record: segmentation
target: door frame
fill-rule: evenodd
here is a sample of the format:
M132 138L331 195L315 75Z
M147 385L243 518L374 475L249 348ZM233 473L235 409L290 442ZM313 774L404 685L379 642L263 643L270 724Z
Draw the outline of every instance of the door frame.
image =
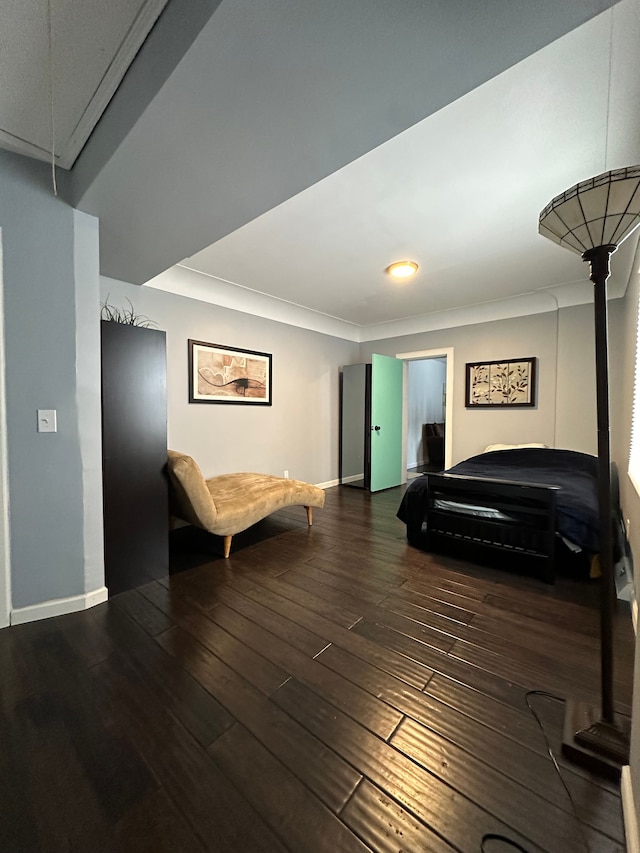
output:
M10 589L10 537L9 504L8 455L6 406L6 366L5 355L3 265L2 250L2 230L0 227L0 628L7 627L10 623L11 598Z
M408 362L436 358L446 357L446 373L445 386L446 390L445 413L445 469L451 468L453 456L452 448L453 410L453 396L452 392L454 375L454 347L441 347L432 349L401 353L397 353L395 357L404 361L403 398L403 483L406 482L408 415Z

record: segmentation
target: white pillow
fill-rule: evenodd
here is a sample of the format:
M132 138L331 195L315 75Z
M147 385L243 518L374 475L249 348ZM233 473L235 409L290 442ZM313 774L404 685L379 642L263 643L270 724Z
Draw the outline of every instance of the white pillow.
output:
M549 446L541 443L524 443L522 444L492 444L487 446L483 452L485 453L504 450L528 448L545 448Z

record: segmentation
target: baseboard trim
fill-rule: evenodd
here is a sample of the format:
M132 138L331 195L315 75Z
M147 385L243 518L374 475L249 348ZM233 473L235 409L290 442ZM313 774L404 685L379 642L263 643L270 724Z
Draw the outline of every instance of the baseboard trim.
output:
M330 481L335 483L337 487L341 483L355 483L359 480L364 480L364 474L353 474L349 477L344 477L340 480Z
M340 484L340 480L338 479L327 481L327 482L315 484L318 488L327 489L325 488L330 488L336 486ZM357 477L352 479L358 479ZM347 483L347 480L343 481Z
M634 802L631 778L630 767L627 765L622 768L621 781L621 796L626 842L627 853L640 853L640 836Z
M104 586L85 594L71 597L52 600L21 608L12 609L10 619L12 625L16 625L84 610L104 602L108 600L108 590Z

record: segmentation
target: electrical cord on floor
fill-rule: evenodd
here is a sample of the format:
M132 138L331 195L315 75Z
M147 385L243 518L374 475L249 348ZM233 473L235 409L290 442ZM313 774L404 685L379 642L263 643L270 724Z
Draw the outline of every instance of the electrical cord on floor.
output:
M529 690L525 695L525 701L540 729L543 736L546 748L571 804L574 816L578 824L586 851L590 853L590 849L587 837L582 821L579 816L575 801L562 775L560 768L552 750L541 719L529 700L530 696L540 696L564 703L564 699L548 692L540 690ZM498 841L522 853L529 853L521 845L505 836L499 834L489 833L483 836L480 849L481 853L489 853L485 846L486 842L493 841Z
M542 733L548 753L553 763L558 776L570 801L574 816L579 828L586 851L590 853L590 847L584 825L579 815L576 803L564 779L557 761L552 750L540 717L531 704L529 700L529 696L541 696L562 703L566 702L563 698L542 690L530 690L525 695L525 700L528 707L535 719Z

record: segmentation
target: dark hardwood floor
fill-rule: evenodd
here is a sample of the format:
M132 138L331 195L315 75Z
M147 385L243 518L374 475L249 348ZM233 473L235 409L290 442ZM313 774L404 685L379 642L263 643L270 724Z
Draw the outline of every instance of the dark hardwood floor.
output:
M420 552L406 545L403 526L395 517L402 489L375 494L339 487L327 491L326 505L308 531L302 507L281 512L234 539L230 560L221 559L221 543L188 528L173 533L171 579L121 594L88 611L0 631L0 851L8 853L98 853L102 851L289 853L350 851L478 853L484 833L507 835L531 853L585 851L583 836L524 697L528 689L598 699L598 583L561 577L553 588L533 578ZM563 705L548 698L533 698L578 809L591 853L625 850L618 786L568 763L559 752ZM627 604L621 604L616 630L616 691L620 711L630 712L634 639ZM492 841L487 852L511 849Z

